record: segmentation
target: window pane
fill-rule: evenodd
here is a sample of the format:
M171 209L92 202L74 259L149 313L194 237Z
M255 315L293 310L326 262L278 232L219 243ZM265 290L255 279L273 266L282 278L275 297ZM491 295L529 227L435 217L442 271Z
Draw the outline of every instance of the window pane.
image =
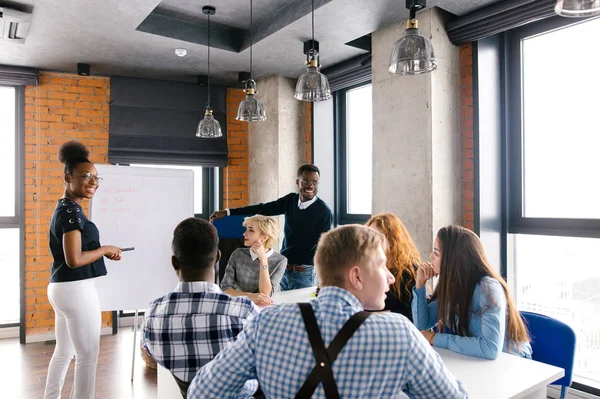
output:
M575 379L581 383L600 388L600 259L597 255L600 251L600 239L525 235L514 235L514 260L516 283L515 293L519 310L540 313L557 319L571 326L577 335L577 344L574 371Z
M600 35L600 19L595 19L527 39L522 40L523 93L523 217L578 218L600 219L600 187L597 183L600 160L597 151L600 146L600 113L598 109L598 94L600 90L600 74L596 71L600 61L600 47L597 39Z
M166 169L191 169L194 173L194 214L201 214L203 209L202 182L202 167L187 166L175 165L164 165L142 164L132 164L129 166L140 167L165 168Z
M347 196L347 214L371 214L372 204L372 86L368 85L356 89L350 90L346 94L346 115L347 185L348 189Z
M0 187L2 187L2 195L0 195L0 216L8 217L15 216L16 205L15 180L15 164L15 144L16 131L15 124L15 89L11 87L6 87L0 86Z
M0 241L3 245L0 245L0 269L2 272L2 277L0 280L0 302L3 306L0 306L0 324L14 323L18 323L20 318L20 255L19 232L19 228L0 228Z

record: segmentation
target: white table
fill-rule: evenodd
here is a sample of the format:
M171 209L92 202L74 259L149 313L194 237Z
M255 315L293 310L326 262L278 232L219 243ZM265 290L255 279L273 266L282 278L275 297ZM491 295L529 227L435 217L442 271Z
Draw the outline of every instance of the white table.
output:
M470 399L547 399L546 386L564 375L564 369L548 365L505 353L501 353L497 359L493 361L465 356L446 349L436 348L436 352L440 354L447 368L459 379L464 383L468 390ZM307 302L315 299L314 295L315 287L275 293L272 298L276 304L284 303Z
M435 348L436 352L440 355L448 369L459 379L464 383L468 390L470 399L547 399L546 386L565 375L563 369L504 353L500 354L496 360L485 360L461 355L446 349ZM274 293L272 297L276 304L306 302L316 299L314 295L315 287ZM180 397L178 386L168 371L159 366L158 371L158 399Z
M497 360L488 360L470 357L453 352L447 349L435 348L442 358L447 368L460 380L464 383L467 388L470 399L547 399L547 385L564 376L564 369L501 352Z
M316 299L314 295L317 287L308 287L310 288L296 289L298 290L282 291L273 293L272 298L275 304L291 303L306 302Z

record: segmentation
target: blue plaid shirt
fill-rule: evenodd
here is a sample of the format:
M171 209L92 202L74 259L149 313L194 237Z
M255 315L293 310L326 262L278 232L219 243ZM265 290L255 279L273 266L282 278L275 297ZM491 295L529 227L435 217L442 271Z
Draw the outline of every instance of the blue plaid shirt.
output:
M339 393L342 398L384 399L405 397L433 399L438 398L450 399L468 397L464 387L447 369L441 359L418 330L403 316L392 313L377 313L370 316L355 333L345 346L332 366ZM215 398L221 399L234 397L247 380L257 378L267 398L285 399L294 397L316 364L299 308L296 304L284 304L266 308L255 318L251 319L233 344L219 353L215 359L200 370L188 389L188 399ZM336 287L324 287L312 305L326 347L349 318L364 309L357 298L346 290ZM313 398L326 398L321 384L314 393Z
M258 309L247 297L232 297L223 293L217 285L209 282L184 282L177 285L175 291L153 301L145 312L142 328L142 343L156 361L181 380L188 382L192 380L199 369L214 358L220 351L234 341L246 323L247 319L258 314ZM252 381L247 384L241 397L251 396L257 388L257 381Z

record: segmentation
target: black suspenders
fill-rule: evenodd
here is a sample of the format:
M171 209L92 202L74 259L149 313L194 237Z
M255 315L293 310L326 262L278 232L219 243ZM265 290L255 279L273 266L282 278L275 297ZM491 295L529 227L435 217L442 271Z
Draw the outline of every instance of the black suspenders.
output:
M331 367L344 346L359 327L372 313L364 311L354 314L344 325L331 342L328 348L325 348L312 307L309 303L298 303L306 329L307 335L311 345L316 364L296 395L294 399L305 399L311 397L319 384L322 383L326 398L329 399L338 399L340 398Z

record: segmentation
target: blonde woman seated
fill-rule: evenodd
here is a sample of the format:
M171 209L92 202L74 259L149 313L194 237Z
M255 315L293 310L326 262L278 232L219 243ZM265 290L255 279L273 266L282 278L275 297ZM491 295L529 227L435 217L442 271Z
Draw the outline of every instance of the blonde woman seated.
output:
M244 218L243 226L247 228L244 234L244 245L250 248L240 248L235 250L229 259L221 285L222 292L234 296L248 296L256 305L265 306L273 303L271 296L275 291L279 291L279 284L287 265L287 259L282 255L273 251L272 245L278 235L277 221L271 217L260 215Z

